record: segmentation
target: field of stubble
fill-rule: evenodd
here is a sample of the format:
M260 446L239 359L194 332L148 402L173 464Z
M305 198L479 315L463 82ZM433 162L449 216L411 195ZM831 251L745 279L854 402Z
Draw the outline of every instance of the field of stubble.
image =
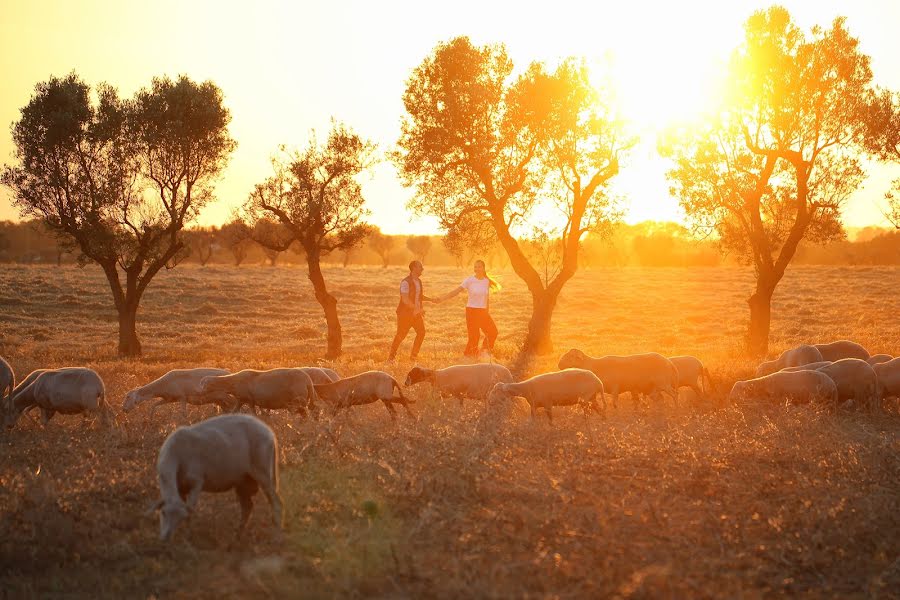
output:
M441 404L424 389L410 388L419 418L392 425L382 405L370 405L315 422L280 413L268 419L281 440L282 492L286 505L286 536L274 542L267 504L260 493L247 537L238 544L233 537L239 510L233 494L203 495L198 510L167 545L158 541L158 523L144 512L156 497L155 458L162 440L183 420L178 406L161 407L150 421L146 405L119 417L121 428L110 432L76 417L58 417L44 429L26 416L12 433L0 434L0 597L230 598L235 597L757 597L774 595L896 597L900 588L900 416L895 406L877 414L843 411L834 414L812 407L719 407L733 380L752 374L753 364L739 356L752 277L746 270L724 269L616 269L585 271L569 283L557 308L553 332L558 351L538 368L552 370L560 353L574 346L596 355L648 351L696 355L706 362L719 386L712 398L693 398L636 411L627 399L603 419L563 408L532 423L523 407L489 411L479 402ZM116 321L105 280L97 269L0 266L0 351L22 377L34 368L84 364L99 371L117 411L126 391L176 367L217 366L233 369L315 364L324 347L324 323L303 270L297 268L184 266L159 275L147 292L138 321L145 357L129 362L115 357ZM900 270L893 268L793 268L778 289L773 308L772 354L797 342L853 338L874 352L900 353ZM384 367L401 268L328 268L325 274L340 303L346 355L331 365L344 375ZM457 363L465 342L461 297L427 311L428 334L419 362L433 367ZM492 311L500 329L496 359L509 362L526 324L531 300L513 273L500 273L505 290L493 298ZM436 268L425 273L428 292L449 291L469 271ZM214 413L212 406L188 409L192 422ZM403 361L388 368L401 381L410 365Z

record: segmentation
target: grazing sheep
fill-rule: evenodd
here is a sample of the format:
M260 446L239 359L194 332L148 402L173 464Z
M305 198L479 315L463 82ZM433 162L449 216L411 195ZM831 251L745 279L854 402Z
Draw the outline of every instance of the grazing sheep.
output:
M552 423L552 406L561 406L582 405L586 416L588 407L601 414L605 412L604 384L594 372L584 369L568 368L563 370L539 375L518 383L496 383L491 392L491 398L516 397L524 397L530 405L532 419L534 419L537 407L543 407ZM603 410L598 406L597 397L603 398Z
M657 353L652 353L624 356L607 356L594 358L577 349L571 349L561 357L558 363L559 369L578 368L590 370L602 380L605 391L613 395L613 406L617 407L618 394L626 392L639 395L645 394L658 396L661 391L670 394L677 403L678 371L669 360Z
M847 340L840 340L825 344L816 344L815 346L822 355L822 360L837 361L846 358L854 358L866 361L870 357L870 353L860 344Z
M900 357L898 357L886 362L873 365L873 369L877 375L879 389L878 396L883 400L893 397L900 397Z
M786 367L778 372L814 371L829 365L833 364L832 361L820 361L818 362L810 363L803 365L792 367Z
M22 413L36 407L40 408L44 425L57 413L66 414L92 413L99 415L104 425L111 425L112 412L105 398L105 388L102 379L94 370L80 367L69 367L56 369L43 369L32 372L15 390L4 420L6 427L10 429L14 427Z
M894 357L890 355L886 354L878 354L868 357L867 361L870 365L874 365L883 363L891 361Z
M292 408L298 413L305 414L306 409L315 404L316 393L309 375L301 368L278 368L264 371L248 369L230 375L208 376L201 379L200 388L202 394L221 393L229 394L237 399L235 410L245 403L250 405L255 414L258 407L269 409Z
M815 346L807 345L801 345L794 348L786 350L776 359L772 361L768 361L760 364L756 372L756 377L761 377L781 370L785 368L800 366L815 362L820 362L824 360L820 352Z
M404 385L408 387L424 381L430 382L433 390L442 396L458 397L461 407L465 398L477 399L486 397L496 383L509 383L514 381L513 376L507 368L495 363L478 363L480 364L459 365L433 370L416 366L409 372Z
M201 492L223 492L234 489L241 507L241 518L238 530L238 536L245 530L252 508L252 498L261 487L270 503L276 528L281 529L283 520L283 506L279 491L278 443L275 434L265 423L250 415L229 414L214 417L188 427L180 427L170 434L160 448L157 464L158 479L161 497L152 510L160 510L160 540L168 541L176 529L195 507Z
M676 368L678 375L678 387L690 387L699 397L703 397L707 393L707 389L712 390L712 381L708 370L705 368L700 360L692 356L676 356L667 358ZM706 380L706 388L703 382L704 377Z
M825 400L832 406L836 406L838 401L838 392L835 384L830 377L818 371L805 371L785 372L781 371L761 377L749 380L736 382L729 393L729 402L734 403L748 399L769 400L779 402L788 400L796 404L807 403L818 398Z
M4 406L4 410L11 408L11 403L14 389L16 386L14 370L4 358L0 356L0 401L2 401Z
M301 367L299 368L308 374L313 384L331 383L340 379L340 377L336 372L331 369L319 367Z
M182 412L186 414L187 403L197 405L211 403L215 403L223 407L227 406L234 410L234 401L227 393L203 394L200 389L201 380L205 377L229 374L229 370L214 368L174 369L155 380L143 386L133 389L126 394L123 405L123 409L126 413L142 402L156 398L158 400L152 405L150 414L151 418L158 406L169 403L182 402Z
M315 391L319 399L329 403L335 413L340 409L355 405L369 404L380 400L388 410L393 421L396 421L396 411L391 404L396 403L403 405L410 417L415 417L409 406L410 401L403 394L400 385L391 375L383 371L367 371L354 376L344 378L332 383L315 385ZM394 387L398 390L399 398L393 396Z
M878 393L878 381L877 376L871 365L864 360L851 358L837 360L816 370L825 374L833 380L837 388L839 401L854 399L857 405L873 407Z

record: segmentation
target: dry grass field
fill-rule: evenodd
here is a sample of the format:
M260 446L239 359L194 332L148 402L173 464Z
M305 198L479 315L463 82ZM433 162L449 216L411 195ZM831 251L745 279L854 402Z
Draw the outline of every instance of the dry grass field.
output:
M158 521L144 512L158 496L154 464L160 443L183 420L179 406L162 406L150 421L148 405L119 416L121 427L111 432L76 417L59 416L45 428L25 416L13 432L0 434L0 597L167 598L305 597L666 597L897 597L900 589L900 415L895 406L875 414L846 410L833 413L813 406L723 407L719 402L734 380L751 375L754 365L739 355L752 279L747 269L615 269L583 271L568 285L556 311L554 338L558 351L537 368L550 371L561 353L574 346L596 355L647 351L696 355L706 362L719 386L711 398L697 399L684 389L681 401L638 410L626 399L604 419L563 408L532 423L525 409L489 410L480 402L442 403L420 387L409 389L419 418L392 424L382 405L370 405L315 422L280 413L267 418L281 440L282 492L286 502L286 536L274 540L267 504L260 493L247 535L239 544L234 536L239 510L233 494L202 495L198 510L167 545L158 541ZM185 266L159 275L148 290L138 320L145 357L131 362L115 357L116 319L100 269L1 266L0 276L0 350L22 378L33 368L83 364L99 371L117 411L126 391L177 367L220 366L231 369L313 365L324 348L324 322L302 268ZM799 267L791 269L775 295L771 353L799 342L854 338L874 352L900 353L900 268ZM343 374L384 368L401 268L327 268L326 277L339 300L345 335L345 356L331 365ZM428 334L419 362L434 367L459 362L465 340L463 299L427 309ZM500 329L496 359L510 362L529 315L530 299L513 273L499 273L505 290L494 298L492 311ZM439 267L424 273L428 292L450 291L469 271ZM213 407L192 407L187 417L193 422L214 413ZM402 381L411 364L401 361L387 369Z

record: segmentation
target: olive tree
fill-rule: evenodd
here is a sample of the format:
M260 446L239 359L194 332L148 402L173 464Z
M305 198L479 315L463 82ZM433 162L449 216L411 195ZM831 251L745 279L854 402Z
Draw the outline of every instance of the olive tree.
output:
M882 90L877 94L873 94L872 100L866 108L865 119L866 124L865 149L882 161L900 163L900 93ZM900 177L892 181L891 188L884 194L887 201L887 208L884 212L885 216L896 228L900 230Z

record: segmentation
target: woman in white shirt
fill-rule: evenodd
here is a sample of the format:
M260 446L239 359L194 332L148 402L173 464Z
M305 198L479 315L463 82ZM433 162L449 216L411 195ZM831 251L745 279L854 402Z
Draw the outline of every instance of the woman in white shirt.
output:
M481 331L485 336L482 350L491 352L498 333L497 328L489 312L489 299L491 289L500 290L500 285L486 273L485 263L481 260L474 262L474 275L468 277L454 290L438 298L439 303L454 297L464 290L468 292L468 298L466 306L466 319L468 334L468 341L464 354L468 357L476 357L478 353L478 343Z

